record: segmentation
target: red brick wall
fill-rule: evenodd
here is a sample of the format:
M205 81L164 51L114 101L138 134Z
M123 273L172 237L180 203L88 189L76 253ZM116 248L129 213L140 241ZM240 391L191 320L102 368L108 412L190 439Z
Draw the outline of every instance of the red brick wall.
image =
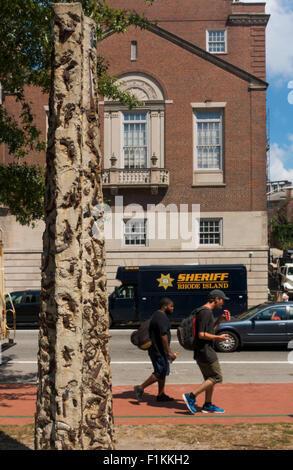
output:
M46 141L46 112L44 106L48 106L48 95L42 93L41 90L35 87L27 87L25 90L25 98L31 106L31 111L35 119L35 124L41 132L40 138ZM22 111L21 104L17 103L14 97L10 95L4 97L4 101L3 103L10 115L11 115L17 120ZM37 152L35 153L31 152L20 161L25 161L30 164L37 163L41 165L45 165L45 152ZM7 164L14 159L9 154L7 146L2 146L2 162Z
M228 45L228 53L218 55L223 59L257 76L262 79L265 79L265 50L264 46L265 32L265 26L245 26L227 25L227 19L230 14L257 13L265 13L265 3L245 4L232 4L232 0L155 0L152 6L147 6L143 0L110 0L109 3L113 8L121 9L126 8L134 9L139 12L143 13L149 18L156 21L159 26L206 50L206 29L227 29ZM257 49L258 41L261 41L260 47ZM262 63L259 68L259 59Z
M115 77L127 72L142 72L154 77L161 85L166 94L165 99L173 100L173 104L166 104L165 135L166 168L170 170L170 186L166 194L161 190L161 199L144 192L136 191L137 202L161 202L165 204L176 203L199 203L204 211L266 210L266 201L263 190L266 181L265 164L265 92L248 90L249 83L197 56L148 31L142 31L132 28L127 35L114 35L104 40L100 46L100 53L108 59L111 65L110 71ZM203 102L207 99L217 102L228 102L225 111L225 179L226 187L212 188L192 188L193 156L193 115L190 102ZM133 40L137 41L139 58L136 62L130 62L130 44ZM127 189L124 193L126 204L132 201L135 194Z
M130 72L138 72L145 73L156 79L164 90L165 99L173 100L173 104L166 104L165 123L165 154L166 168L170 170L170 186L167 191L159 190L159 195L152 197L150 190L120 191L123 196L126 204L136 201L142 204L153 203L200 203L202 211L266 210L265 184L266 180L266 156L265 152L266 138L266 104L264 91L249 91L247 82L230 73L150 32L132 28L127 34L113 35L103 41L99 46L99 53L105 56L111 65L109 71L116 76ZM205 49L205 31L207 26L212 27L224 26L230 12L247 12L262 13L265 9L263 4L232 5L231 0L156 0L152 7L146 7L142 0L110 0L110 5L119 8L128 7L151 12L151 17L160 19L159 26L164 27ZM225 187L212 188L192 187L193 157L193 115L190 102L202 102L208 99L214 101L227 102L225 113ZM221 57L252 73L256 73L264 79L264 27L229 26L228 54ZM36 124L41 129L44 140L46 123L44 106L48 101L48 97L35 88L30 88L26 92L36 118ZM130 43L133 39L138 42L138 61L130 62ZM20 112L12 97L7 96L4 101L7 109L16 115ZM45 152L37 155L30 154L26 161L45 164ZM101 106L101 128L103 148L103 110ZM10 161L7 151L4 157L2 148L1 160ZM105 191L106 198L110 198L109 191ZM256 47L252 47L252 38Z

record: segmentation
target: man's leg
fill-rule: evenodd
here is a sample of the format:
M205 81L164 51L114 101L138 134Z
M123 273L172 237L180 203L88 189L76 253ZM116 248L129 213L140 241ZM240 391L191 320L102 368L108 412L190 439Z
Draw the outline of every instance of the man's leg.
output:
M158 384L158 396L162 395L164 392L165 385L166 379L166 377L158 379L157 378Z
M142 397L143 395L144 389L156 382L158 382L158 392L157 401L169 401L174 400L166 396L164 392L165 388L166 377L169 373L169 363L167 358L161 357L153 357L150 355L154 368L154 373L142 384L134 387L134 391L137 399L139 402L142 401Z
M139 386L143 391L146 388L159 380L153 373L144 383Z
M212 401L208 398L211 398L213 393L213 388L214 390L215 383L208 379L204 381L193 393L195 397L195 398L202 393L205 392L206 396L206 401Z
M159 380L157 378L153 373L143 384L134 386L134 392L136 396L138 402L141 402L143 397L144 389L156 382Z
M206 382L210 381L210 382L214 383L212 387L208 387L206 390L205 402L202 408L202 412L210 413L224 413L225 411L224 409L220 408L212 403L212 399L214 387L217 383L222 383L222 374L220 365L218 360L208 365L204 364L200 365L201 369L205 376Z
M205 391L205 402L202 409L203 412L207 405L211 405L214 388L217 383L221 383L222 379L221 370L218 360L211 364L207 363L199 363L197 360L197 363L201 371L204 378L204 382L192 393L183 394L183 398L190 412L194 414L197 412L196 405L196 397ZM217 410L213 412L223 412L225 411L216 407L212 407Z

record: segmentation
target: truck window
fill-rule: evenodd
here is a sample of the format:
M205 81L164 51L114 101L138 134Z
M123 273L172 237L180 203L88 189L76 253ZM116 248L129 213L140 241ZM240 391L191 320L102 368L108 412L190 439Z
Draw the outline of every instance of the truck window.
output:
M11 294L11 298L14 304L19 305L17 304L21 304L24 298L24 293L22 292L18 292L20 293L13 293ZM9 297L7 295L6 302L10 303L9 301Z
M293 275L293 267L288 267L288 270L287 275Z
M118 297L121 298L134 298L134 286L130 285L122 285L124 286L120 286L118 290Z

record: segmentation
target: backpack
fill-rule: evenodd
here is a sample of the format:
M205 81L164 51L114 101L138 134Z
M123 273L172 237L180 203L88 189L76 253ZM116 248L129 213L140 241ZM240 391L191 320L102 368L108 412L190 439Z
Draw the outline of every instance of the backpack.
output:
M151 320L151 318L150 318L142 323L141 323L140 327L131 334L130 340L132 344L136 346L140 349L145 350L149 349L152 344L149 334L149 328Z
M177 329L177 334L178 340L180 344L184 349L189 350L194 350L195 346L196 330L196 315L203 307L196 309L187 317L182 321Z

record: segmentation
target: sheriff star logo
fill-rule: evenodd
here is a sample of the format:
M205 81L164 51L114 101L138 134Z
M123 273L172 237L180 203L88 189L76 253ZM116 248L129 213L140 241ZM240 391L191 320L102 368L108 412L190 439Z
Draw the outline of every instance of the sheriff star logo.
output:
M170 277L170 274L164 275L165 274L161 274L161 278L158 278L157 280L159 283L159 287L163 287L166 291L168 287L173 287L172 281L173 283L174 279Z

